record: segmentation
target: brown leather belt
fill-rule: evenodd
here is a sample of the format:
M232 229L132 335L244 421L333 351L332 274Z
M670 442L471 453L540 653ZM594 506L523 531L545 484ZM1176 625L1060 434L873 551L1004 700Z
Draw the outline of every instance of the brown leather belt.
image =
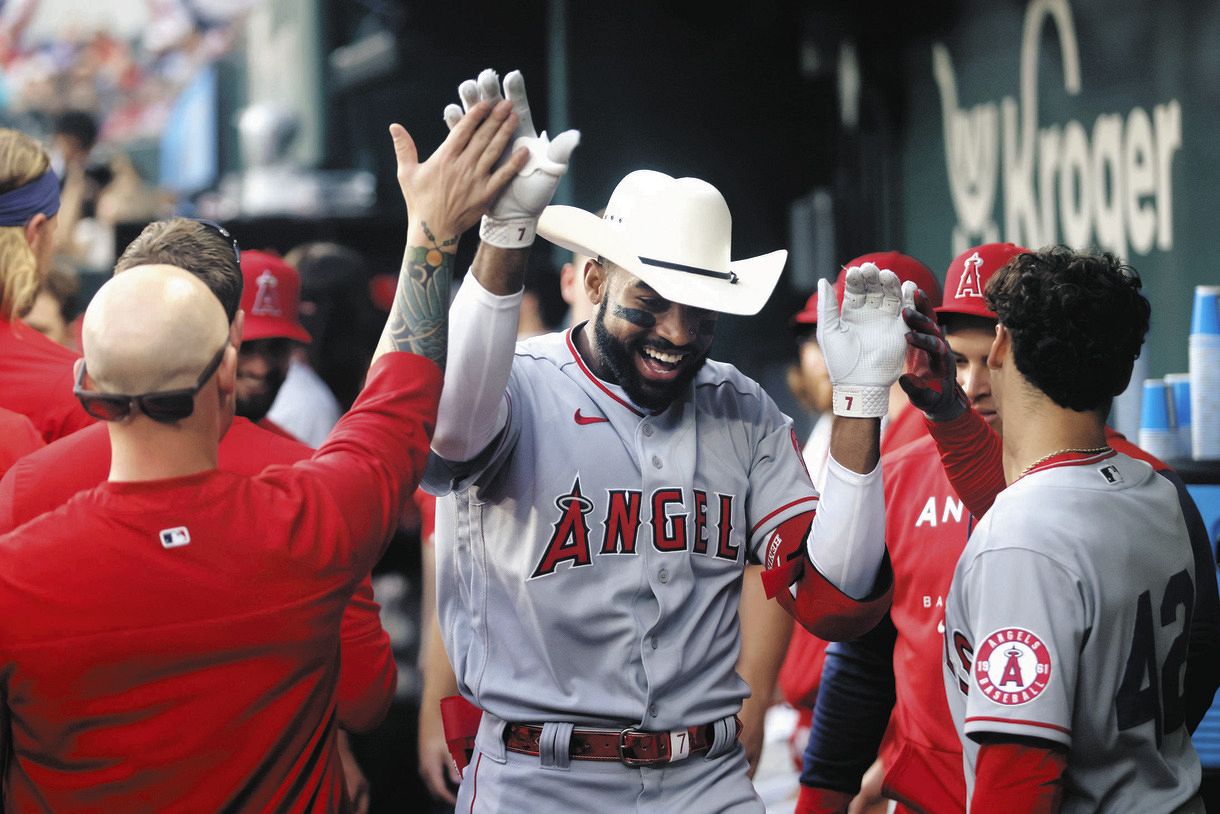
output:
M650 732L627 728L621 730L574 728L569 741L569 754L572 759L603 761L618 761L629 766L648 766L668 763L708 751L713 744L715 736L715 724L706 724L665 732ZM543 728L537 725L508 723L504 730L505 747L510 751L535 756L540 754L539 743ZM736 718L736 736L741 730L741 720Z

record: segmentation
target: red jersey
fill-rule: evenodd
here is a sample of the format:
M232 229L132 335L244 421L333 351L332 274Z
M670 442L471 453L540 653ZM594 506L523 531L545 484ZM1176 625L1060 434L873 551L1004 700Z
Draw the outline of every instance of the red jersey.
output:
M59 345L18 320L9 321L0 318L0 399L0 406L28 417L47 443L94 423L94 419L87 415L73 394L73 366L78 355Z
M75 493L95 487L107 479L110 465L110 436L104 423L97 423L55 442L18 462L0 483L0 535L66 503ZM379 725L394 697L397 675L390 639L380 622L380 607L375 601L370 577L362 579L344 613L341 629L341 666L338 693L340 726L349 731L365 731ZM275 464L287 465L309 458L314 450L297 441L268 431L238 415L219 444L218 469L250 477Z
M965 785L960 742L948 709L941 675L942 667L944 601L958 560L970 534L971 517L949 482L933 439L925 433L922 438L883 457L886 516L886 539L894 575L891 617L897 632L893 654L896 700L882 754L886 769L884 795L929 812L965 812Z
M257 422L256 422L259 427L270 432L291 440L298 441L297 437L285 429L268 418L265 417Z
M787 651L777 679L784 699L801 713L801 719L806 728L811 720L820 682L827 642L815 636L801 625L794 625ZM928 438L928 431L921 411L908 403L891 421L887 422L881 435L880 450L883 456L900 449L914 441Z
M374 364L361 397L311 459L249 477L218 469L161 481L101 484L0 539L0 683L11 753L7 774L7 802L14 810L105 811L340 810L346 806L341 768L335 747L337 647L341 617L359 580L370 573L423 471L441 387L441 370L420 356L394 353Z
M0 475L4 474L18 459L46 445L29 419L22 415L0 407Z

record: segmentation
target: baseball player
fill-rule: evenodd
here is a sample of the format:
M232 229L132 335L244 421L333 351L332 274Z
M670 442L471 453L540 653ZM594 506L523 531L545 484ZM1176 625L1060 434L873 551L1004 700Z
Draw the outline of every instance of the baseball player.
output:
M1004 475L1010 484L980 521L957 564L945 609L945 688L963 747L968 808L978 811L1203 811L1198 794L1201 772L1186 726L1181 689L1196 588L1196 562L1175 489L1146 464L1110 449L1104 423L1112 398L1126 388L1148 324L1149 309L1135 272L1108 255L1080 255L1062 247L1019 256L995 274L987 289L987 302L1000 321L989 357L993 395L1003 422Z
M778 598L823 636L853 635L875 622L874 607L888 595L877 462L878 424L905 355L895 340L894 311L915 289L872 265L848 271L842 315L825 280L820 328L839 415L822 506L801 462L791 425L758 385L729 366L706 360L719 312L750 314L761 308L781 273L785 252L732 262L728 207L710 184L645 170L631 173L618 184L602 218L569 206L542 209L563 172L578 135L569 131L551 140L534 132L519 73L504 82L523 124L516 145L530 150L530 161L485 217L473 270L459 291L451 312L450 361L426 484L445 494L437 518L438 601L442 632L463 694L485 710L459 793L459 810L762 811L737 740L735 715L748 688L735 673L740 639L736 613L746 559L771 564ZM527 251L535 233L596 260L584 279L597 315L569 331L533 338L509 352ZM489 71L459 89L464 106L501 97L497 77ZM460 122L463 108L451 105L446 120Z
M816 488L824 482L833 413L830 408L831 388L822 351L816 340L818 317L818 295L815 291L790 323L798 347L799 367L789 368L788 385L800 403L821 414L802 450L803 457ZM785 700L799 712L791 741L794 761L799 771L809 733L828 643L814 636L801 626L795 626L778 679ZM942 298L940 283L927 266L913 257L893 251L866 254L843 264L835 282L835 293L841 302L846 269L869 262L894 271L900 279L912 281L937 306ZM881 452L883 456L926 434L920 411L912 406L900 388L893 387L888 411L881 421Z
M943 646L943 603L955 565L974 522L970 509L958 496L942 465L932 436L883 457L887 511L887 544L894 568L893 622L855 641L834 644L828 654L822 694L808 747L799 812L843 810L889 725L881 756L885 795L900 802L897 811L950 812L966 810L959 741L941 691L940 676ZM991 274L1024 250L1011 244L987 244L966 250L949 265L944 305L935 309L948 346L941 345L938 368L951 376L956 369L957 383L937 382L938 393L921 377L904 377L901 382L916 401L935 413L935 395L950 394L953 402L938 406L969 412L977 424L999 431L1000 423L991 394L987 357L995 332L995 317L982 296ZM1190 695L1190 687L1215 680L1215 656L1208 652L1197 664L1193 657L1187 675L1187 722L1192 730L1210 704L1211 693ZM1192 644L1214 633L1214 578L1209 569L1200 568L1200 595L1213 598L1198 604L1191 625ZM1207 552L1206 533L1196 507L1182 488L1179 496L1193 544ZM1110 445L1151 465L1172 483L1176 478L1172 471L1107 428ZM942 432L943 421L928 422L934 433ZM903 678L895 687L894 674Z
M901 801L897 811L949 813L964 810L965 795L959 742L944 698L941 680L944 600L953 571L974 522L949 482L932 437L925 437L886 453L882 458L886 501L887 545L894 573L894 589L889 622L859 640L831 645L805 760L798 812L844 811L880 746L884 796ZM966 403L991 426L999 428L990 386L987 358L995 332L995 317L982 298L989 276L1024 249L1004 242L969 248L948 265L943 302L934 309L952 356L948 368Z
M510 106L472 108L433 156L421 164L409 135L398 124L391 127L410 219L400 287L360 398L311 460L245 477L215 469L217 439L235 380L236 352L223 308L198 277L170 265L143 266L117 275L95 295L84 321L86 357L78 371L76 394L89 413L107 421L112 450L109 480L0 538L0 635L4 729L11 734L12 759L6 764L6 802L18 810L343 810L342 784L335 752L335 655L341 612L357 582L376 562L424 465L442 379L447 292L458 235L472 224L524 161L515 154L493 171L517 123Z
M21 459L0 483L0 534L8 532L26 522L67 502L73 495L105 481L111 466L110 438L105 423L95 423ZM388 635L382 627L371 584L368 578L361 581L344 611L341 627L341 659L337 693L339 723L345 730L358 732L373 728L382 720L395 691L396 671ZM238 256L233 237L213 225L183 217L150 223L127 248L116 264L116 275L137 266L159 263L174 264L200 277L221 303L230 321L231 341L248 321L244 310L238 307L243 298L243 279ZM288 465L309 457L313 451L302 443L261 428L246 418L232 414L234 401L226 403L226 417L232 421L218 443L218 468L251 477L276 464Z
M243 276L242 309L245 314L237 375L236 412L267 430L290 437L297 438L267 416L287 378L294 346L311 342L311 336L299 321L300 278L295 268L273 252L247 250L241 253L241 268Z

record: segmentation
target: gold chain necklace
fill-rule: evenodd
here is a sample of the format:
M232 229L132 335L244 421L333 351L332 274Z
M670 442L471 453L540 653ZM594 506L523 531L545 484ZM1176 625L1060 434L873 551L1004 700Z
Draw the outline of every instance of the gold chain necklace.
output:
M1111 451L1110 445L1104 445L1096 448L1066 448L1055 451L1044 456L1023 469L1019 476L1021 478L1040 465L1059 455L1067 453L1079 453L1085 455L1093 455Z

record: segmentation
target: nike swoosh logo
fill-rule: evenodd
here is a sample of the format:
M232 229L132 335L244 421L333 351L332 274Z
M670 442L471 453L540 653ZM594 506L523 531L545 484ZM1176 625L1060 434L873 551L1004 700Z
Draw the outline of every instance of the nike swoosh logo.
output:
M608 423L609 419L601 416L582 416L579 408L577 408L574 415L575 422L579 425L587 425L604 422Z

